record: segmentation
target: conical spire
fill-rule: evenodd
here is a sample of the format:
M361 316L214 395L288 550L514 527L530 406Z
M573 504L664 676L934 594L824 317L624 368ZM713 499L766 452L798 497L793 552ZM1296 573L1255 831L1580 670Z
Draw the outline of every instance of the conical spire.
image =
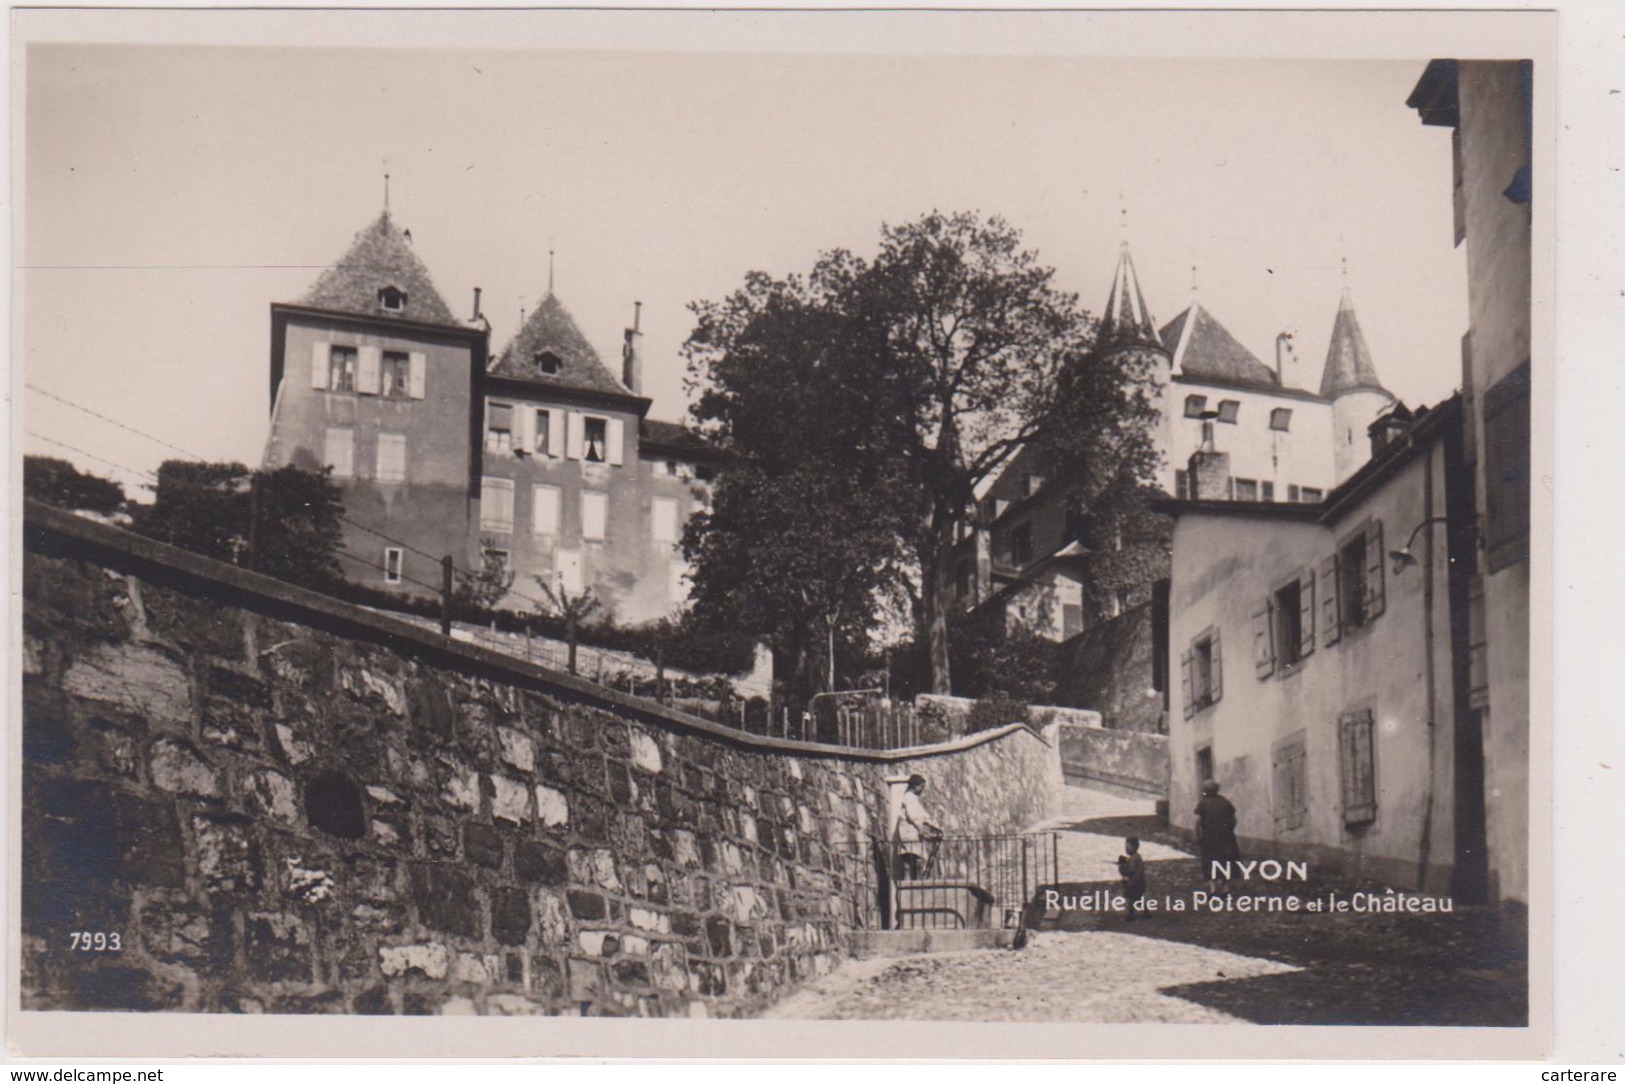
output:
M1342 292L1329 346L1320 392L1322 396L1330 398L1359 388L1389 394L1380 381L1355 313L1350 291L1346 285Z
M387 209L371 225L359 232L343 257L324 272L299 303L313 308L395 318L417 322L462 326L436 290L426 267L414 252L407 236L395 226Z
M1161 348L1162 344L1157 335L1156 326L1143 297L1128 242L1124 241L1120 246L1119 257L1106 307L1101 319L1100 339L1115 345L1140 345Z

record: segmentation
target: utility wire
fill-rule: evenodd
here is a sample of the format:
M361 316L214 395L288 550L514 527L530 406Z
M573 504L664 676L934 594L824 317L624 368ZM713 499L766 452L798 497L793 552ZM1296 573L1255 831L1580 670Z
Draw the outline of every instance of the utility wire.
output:
M157 482L157 475L150 471L129 467L77 447L44 435L33 430L25 430L26 435L67 450L71 451L133 475L145 476Z
M203 458L164 440L125 424L115 419L32 384L25 382L25 387L42 395L113 425L121 429L149 440L201 462Z

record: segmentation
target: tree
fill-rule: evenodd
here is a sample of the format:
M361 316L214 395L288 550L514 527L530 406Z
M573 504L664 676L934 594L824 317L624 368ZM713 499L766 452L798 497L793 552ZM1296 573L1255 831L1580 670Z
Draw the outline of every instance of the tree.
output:
M316 473L289 466L270 471L252 472L239 463L205 463L171 460L159 465L154 503L134 508L132 527L138 532L205 556L249 567L275 577L317 589L325 588L341 577L337 557L342 545L342 497L326 471Z
M110 516L124 508L126 498L121 486L114 481L79 472L70 462L52 457L24 456L24 492L26 496L55 506L75 511L88 511Z
M809 279L776 280L754 272L741 289L720 303L696 303L697 326L685 345L692 385L701 391L693 412L731 456L719 474L710 509L690 519L682 546L691 567L693 614L703 624L749 632L766 640L792 671L789 689L798 700L834 684L833 647L861 646L885 601L902 583L901 463L879 447L859 361L872 351L861 326L847 318L831 300L855 266L849 257L837 254L821 262Z
M453 594L454 601L462 606L484 611L492 610L508 595L517 574L508 568L506 560L496 551L495 539L481 539L481 566L475 571L458 570L456 574L457 581Z
M534 579L542 590L545 601L555 616L562 618L565 623L568 648L568 672L573 675L577 673L577 654L579 626L601 607L600 601L590 588L584 587L580 591L572 593L561 583L551 583L549 577L535 574Z

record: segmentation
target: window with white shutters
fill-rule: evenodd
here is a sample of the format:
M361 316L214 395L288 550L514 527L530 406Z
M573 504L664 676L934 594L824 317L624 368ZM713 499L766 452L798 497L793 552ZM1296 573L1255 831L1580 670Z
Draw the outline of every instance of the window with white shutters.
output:
M330 348L327 386L328 390L338 392L355 392L356 386L358 363L358 351L354 347L334 345Z
M1385 608L1385 573L1382 522L1378 520L1369 520L1356 531L1342 540L1336 558L1339 616L1342 631L1360 628L1381 615Z
M352 428L329 427L325 433L325 452L324 465L331 468L335 478L350 478L354 476L354 451L355 433Z
M583 491L581 495L582 529L582 538L592 541L601 541L606 537L607 523L607 495L601 492Z
M533 490L533 533L542 536L557 536L559 532L560 508L560 491L558 487L547 485L534 485Z
M601 417L588 416L584 418L583 433L583 452L582 457L585 461L604 463L608 462L608 420Z
M384 398L393 399L410 399L410 378L411 372L410 355L404 352L392 351L384 351L382 356L379 394Z
M377 460L375 477L378 482L404 482L406 478L406 437L402 434L380 433L377 439Z
M512 480L486 477L482 479L480 520L482 530L506 533L511 532L513 527L513 502L514 488Z
M678 542L677 517L677 502L674 498L656 497L652 499L651 514L651 539L656 543L672 544Z
M486 450L496 452L507 452L513 449L513 406L505 403L489 402L486 407Z

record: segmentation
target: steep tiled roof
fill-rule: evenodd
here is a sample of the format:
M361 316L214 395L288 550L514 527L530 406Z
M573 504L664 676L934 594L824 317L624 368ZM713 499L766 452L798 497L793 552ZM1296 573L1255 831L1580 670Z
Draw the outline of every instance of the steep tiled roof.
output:
M1330 342L1320 390L1322 396L1329 397L1359 389L1387 392L1380 382L1355 313L1349 290L1345 287L1342 294Z
M1134 266L1128 243L1121 244L1119 259L1105 310L1101 318L1100 335L1102 342L1117 346L1143 345L1161 347L1153 319L1145 302Z
M624 395L632 394L604 364L562 303L550 292L506 347L491 370L492 375L527 381L538 385ZM546 352L558 357L560 364L556 373L545 373L536 359Z
M1198 303L1194 303L1161 330L1161 340L1172 356L1173 371L1196 379L1209 378L1273 389L1279 387L1276 374L1243 346L1213 317Z
M358 233L344 257L324 271L299 304L314 308L428 323L462 326L436 290L427 269L385 210L372 224ZM391 286L407 295L404 307L398 311L383 308L378 291Z

